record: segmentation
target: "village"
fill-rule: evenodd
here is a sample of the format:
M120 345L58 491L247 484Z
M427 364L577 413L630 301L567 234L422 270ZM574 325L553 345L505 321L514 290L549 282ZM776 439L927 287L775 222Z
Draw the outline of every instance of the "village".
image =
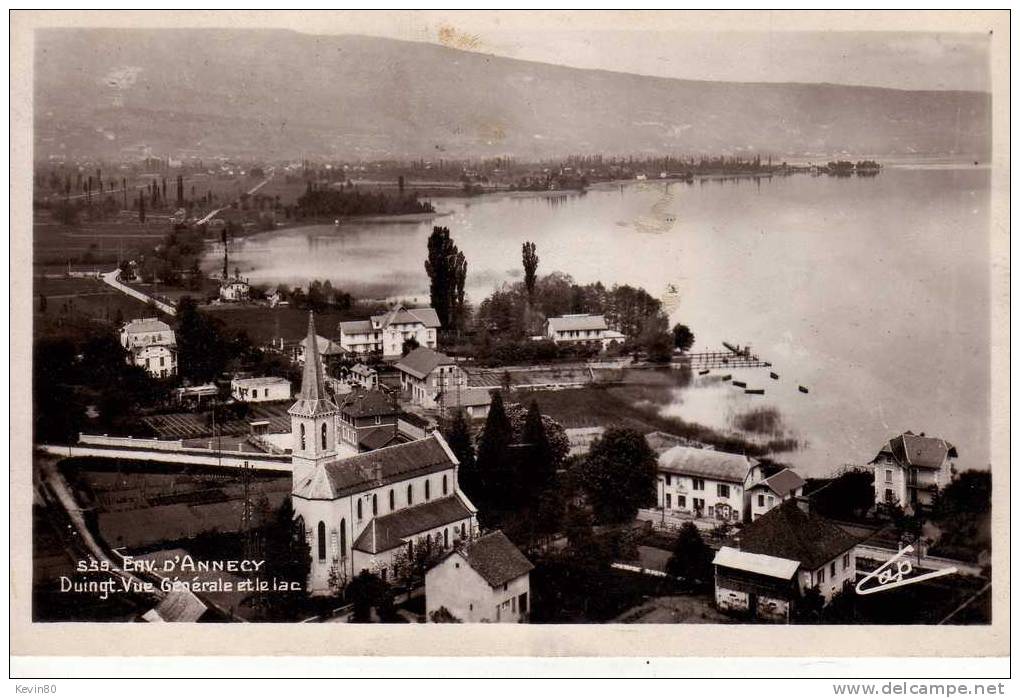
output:
M967 461L943 435L890 434L869 461L834 468L830 478L806 477L782 463L769 446L622 407L603 421L583 418L590 400L607 400L620 386L709 376L754 395L766 392L730 376L737 368L754 370L763 384L780 379L775 366L739 344L693 353L694 332L680 323L669 329L661 302L639 288L573 284L557 273L539 277L536 245L522 243L523 282L497 289L472 312L463 302L464 259L447 228L435 227L425 254L430 306L396 299L362 307L364 319L337 319L336 304L353 302L317 280L303 293L256 286L229 265L227 237L216 292L198 303L188 294L154 296L156 286L122 281L140 276L135 261L95 274L101 282L138 301L131 319L109 322L78 348L53 346L37 360L49 377L37 382L36 486L44 572L35 593L55 621L80 614L162 621L774 623L987 623L990 573L986 534L991 478L960 466ZM904 558L931 581L875 595L877 573ZM115 576L125 582L115 602L80 598ZM181 558L203 561L202 576L179 574ZM73 328L75 311L64 306L56 325ZM231 315L251 319L249 328L224 324Z

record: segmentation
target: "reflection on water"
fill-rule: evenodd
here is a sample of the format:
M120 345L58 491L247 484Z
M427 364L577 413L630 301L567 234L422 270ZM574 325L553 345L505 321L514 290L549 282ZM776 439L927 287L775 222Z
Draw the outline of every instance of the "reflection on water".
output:
M500 195L437 201L437 207L450 212L434 222L448 227L468 260L468 296L476 304L500 283L521 277L521 242L534 240L540 259L539 273L563 270L579 281L641 285L664 300L673 320L690 325L698 338L695 349L721 349L722 340L749 345L783 377L773 382L766 371L748 370L747 386L767 389L761 397L698 379L699 387L681 390L664 409L687 420L730 429L742 413L765 405L779 410L784 427L807 445L787 457L809 474L822 474L843 463L870 460L885 439L907 429L942 435L959 446L961 464L983 467L989 462L989 418L988 169L886 169L879 177L842 179L802 176L692 184L647 182L591 188L585 195ZM378 296L428 294L423 260L432 222L350 223L340 227L314 226L257 235L234 244L232 259L256 282L302 284L317 277L354 293ZM214 250L205 261L211 270L221 262Z

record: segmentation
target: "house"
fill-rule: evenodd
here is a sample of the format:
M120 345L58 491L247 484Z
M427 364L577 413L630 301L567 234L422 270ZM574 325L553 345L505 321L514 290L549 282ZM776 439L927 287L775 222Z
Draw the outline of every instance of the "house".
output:
M250 299L251 287L248 281L238 276L232 278L224 279L221 284L219 290L219 296L221 301L228 302L245 302Z
M290 380L279 377L265 376L263 377L235 378L231 379L231 396L236 400L242 402L263 402L288 400L292 397Z
M501 531L495 531L457 546L442 560L428 571L425 578L426 604L426 619L432 619L434 613L443 608L455 618L466 623L489 622L515 623L526 621L530 608L530 571L535 567Z
M344 351L337 343L322 336L316 335L315 340L317 347L317 353L323 360L328 362L329 360L343 355ZM310 342L309 338L305 337L295 347L295 359L299 364L304 364L307 348Z
M174 394L176 401L180 404L187 405L193 407L200 407L204 401L211 401L216 399L219 395L219 388L213 382L195 386L186 386L174 389Z
M177 374L177 349L175 333L168 324L156 318L145 318L133 320L125 324L120 333L121 345L128 351L127 364L141 366L151 375L158 378L164 378Z
M362 363L358 363L351 367L348 373L349 381L352 384L357 385L368 390L373 390L378 388L378 374L376 370Z
M345 350L355 354L379 353L388 358L398 357L402 354L404 342L410 339L415 339L420 347L435 349L437 345L437 331L441 327L436 311L430 307L408 308L402 305L398 305L385 313L373 316L368 320L339 322L340 344Z
M573 314L556 317L548 318L546 322L544 336L558 344L579 344L600 345L602 349L606 349L613 343L622 344L626 338L622 333L610 330L603 315L581 314Z
M310 546L311 564L307 588L313 594L332 594L363 570L371 570L386 580L402 553L411 554L418 545L439 546L449 550L455 540L472 538L477 531L476 508L459 489L457 473L459 462L439 432L430 433L427 438L385 447L345 458L338 455L337 430L339 408L325 390L324 372L317 348L314 319L310 314L306 357L300 391L289 411L292 427L292 478L291 499L296 521Z
M410 352L396 363L395 367L400 373L401 389L410 394L410 399L413 404L430 409L439 407L439 397L453 395L458 385L463 389L466 385L466 378L452 358L428 348L420 347Z
M400 410L394 399L379 390L369 390L357 389L338 397L337 437L339 450L350 455L388 445L398 436L398 415Z
M751 520L755 520L786 500L803 495L805 480L789 468L784 469L747 487L748 499L748 506L744 509Z
M482 387L455 387L449 389L443 394L437 396L437 401L442 404L447 416L451 416L462 409L469 420L486 418L491 404L491 394L492 388Z
M679 445L668 449L658 456L657 505L668 513L675 512L735 523L743 522L745 508L744 491L749 473L759 462L743 455Z
M950 483L955 473L956 448L944 439L914 434L908 431L888 441L870 463L874 468L875 501L878 506L900 506L911 512L929 506L933 503L935 494Z
M794 606L810 589L817 588L826 604L836 594L855 581L856 573L855 547L859 540L834 523L809 511L808 499L789 499L747 525L733 540L732 545L722 547L714 559L716 604L723 610L743 612L764 620L789 620Z

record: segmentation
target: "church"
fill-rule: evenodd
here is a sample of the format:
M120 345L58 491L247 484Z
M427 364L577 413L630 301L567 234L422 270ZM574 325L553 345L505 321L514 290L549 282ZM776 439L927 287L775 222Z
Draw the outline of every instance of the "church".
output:
M311 567L307 589L314 594L329 594L364 570L372 571L385 580L392 579L394 558L402 551L411 553L415 546L427 544L451 550L456 540L469 540L477 535L477 509L458 487L458 461L441 434L434 432L421 439L342 458L338 456L339 407L326 391L324 371L316 340L314 317L310 314L307 345L310 352L304 363L300 392L289 410L292 428L292 506L311 550Z

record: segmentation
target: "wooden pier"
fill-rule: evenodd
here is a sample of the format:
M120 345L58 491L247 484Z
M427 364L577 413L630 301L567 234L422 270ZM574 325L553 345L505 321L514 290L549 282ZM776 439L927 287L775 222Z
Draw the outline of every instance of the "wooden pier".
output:
M773 366L770 362L764 361L746 349L738 351L730 349L724 351L689 353L674 357L673 364L679 364L692 370L699 370L741 368L763 368Z

